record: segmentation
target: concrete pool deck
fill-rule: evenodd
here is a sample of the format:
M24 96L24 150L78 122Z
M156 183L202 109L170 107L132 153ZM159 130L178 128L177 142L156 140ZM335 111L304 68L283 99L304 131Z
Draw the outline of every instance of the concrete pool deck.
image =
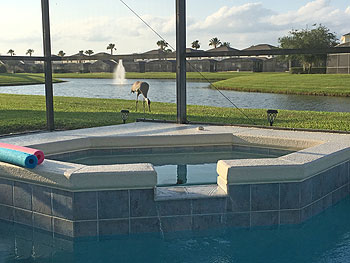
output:
M89 149L101 149L150 148L161 149L161 147L209 147L213 145L231 145L243 151L263 147L297 151L277 158L258 159L224 160L219 161L217 167L218 177L216 185L175 187L157 187L157 174L151 164L132 164L88 166L46 159L43 164L32 170L5 163L0 164L0 218L34 226L36 218L44 218L52 223L43 224L43 229L73 237L80 236L142 232L167 231L166 226L172 231L220 226L251 226L299 223L329 207L349 194L350 135L314 132L286 131L256 128L219 126L204 126L204 130L199 130L197 125L183 125L159 123L145 123L140 122L123 125L66 131L61 131L2 138L1 142L42 149L46 156ZM109 213L101 210L103 206L101 197L113 192L117 196L122 195L123 205L127 205L121 214L105 217L100 215ZM45 191L46 212L36 209L35 201L38 195L42 196ZM100 204L86 209L87 204L78 196L85 196L88 204L90 199ZM176 225L170 224L182 218L186 222L185 226ZM124 223L120 231L110 224L113 220L119 224ZM77 210L84 210L85 215L75 216ZM69 224L68 233L59 225ZM173 204L173 212L163 207ZM116 232L111 232L105 227L109 224ZM24 196L30 197L30 203L24 200ZM142 219L146 229L140 226ZM12 198L6 197L5 193L11 194Z

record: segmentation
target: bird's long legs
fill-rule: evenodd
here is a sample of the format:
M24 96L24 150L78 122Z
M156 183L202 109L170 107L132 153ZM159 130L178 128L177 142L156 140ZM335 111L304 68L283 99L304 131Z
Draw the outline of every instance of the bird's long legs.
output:
M139 94L137 94L136 105L136 112L137 110L138 98Z

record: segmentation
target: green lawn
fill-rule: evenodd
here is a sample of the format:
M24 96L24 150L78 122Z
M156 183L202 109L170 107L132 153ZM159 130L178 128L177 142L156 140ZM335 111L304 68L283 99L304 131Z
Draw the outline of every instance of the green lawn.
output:
M350 96L350 74L300 74L278 73L253 73L251 74L243 75L213 83L216 88L223 89L251 92L280 93L289 94L332 96Z
M55 125L57 129L72 129L121 124L120 109L126 109L130 110L130 116L127 122L133 122L138 118L148 118L172 120L176 119L176 104L152 102L152 112L143 114L141 104L138 112L135 112L135 101L108 99L73 98L63 97L54 97L55 121ZM44 130L46 126L45 97L41 96L0 94L0 134L6 134L18 132L37 130ZM275 126L280 127L297 128L320 129L350 131L350 113L309 112L305 111L293 111L281 110L278 115ZM224 108L200 106L188 106L188 121L235 124L252 124L250 120L246 119L238 110L230 108ZM266 110L254 109L244 109L245 114L258 125L267 125L266 114Z
M43 74L39 74L19 73L13 74L7 73L3 73L1 74L0 75L0 86L24 85L39 84L45 83L45 79ZM52 80L55 82L61 82L61 80L55 79Z

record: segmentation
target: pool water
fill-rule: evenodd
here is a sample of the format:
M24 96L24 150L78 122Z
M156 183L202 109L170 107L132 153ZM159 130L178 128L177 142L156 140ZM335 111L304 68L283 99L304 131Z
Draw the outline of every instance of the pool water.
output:
M275 158L287 153L284 151L276 151L272 154L266 149L266 153L250 152L245 152L234 150L218 150L204 151L184 149L184 152L171 152L153 153L147 150L143 152L123 154L115 154L87 153L83 155L79 154L72 154L62 158L50 158L68 162L89 165L103 165L120 164L143 163L152 163L157 173L157 186L182 185L212 184L217 182L217 174L216 169L218 160L246 159L265 158Z
M183 232L172 234L142 234L94 239L86 238L73 241L50 235L30 228L0 221L0 263L25 262L76 263L101 262L106 263L113 262L133 263L137 262L200 263L260 262L275 263L316 263L350 262L350 199L346 198L338 204L303 224L283 227L244 229L229 229L217 231Z

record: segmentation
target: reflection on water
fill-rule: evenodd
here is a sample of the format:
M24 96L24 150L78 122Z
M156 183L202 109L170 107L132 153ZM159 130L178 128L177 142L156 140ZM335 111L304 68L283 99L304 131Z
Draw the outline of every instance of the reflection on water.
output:
M290 95L282 94L254 93L231 91L221 91L240 108L284 109L293 110L327 111L342 112L350 112L350 98L344 97L316 96ZM137 80L127 79L125 85L113 85L113 79L64 79L68 82L62 83L54 84L54 96L61 96L82 97L97 98L113 98L134 100L136 97L130 93L131 85ZM192 105L203 105L225 107L233 107L218 91L208 88L208 83L187 82L187 104ZM145 80L150 84L149 97L152 101L176 103L176 89L175 80L151 80ZM0 93L41 95L44 95L44 85L0 87Z
M149 262L156 263L160 262L175 263L186 262L190 263L237 262L304 263L313 263L350 262L350 203L349 197L336 206L329 209L323 213L301 225L286 226L273 228L232 229L191 232L167 233L163 236L156 234L140 234L136 235L98 238L87 238L73 241L31 228L0 221L0 263L28 262L37 263L41 262L56 263L94 263L101 262L106 263L124 262L122 263Z

